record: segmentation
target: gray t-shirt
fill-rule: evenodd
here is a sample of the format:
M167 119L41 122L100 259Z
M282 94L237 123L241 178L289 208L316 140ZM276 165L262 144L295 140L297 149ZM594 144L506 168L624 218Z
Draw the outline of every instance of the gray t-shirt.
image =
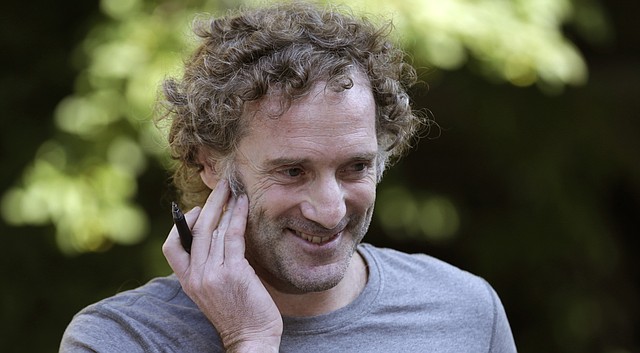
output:
M367 285L354 302L334 312L314 317L283 317L284 331L279 352L324 352L409 353L414 352L489 353L510 353L516 350L509 324L501 302L493 289L483 279L426 255L411 255L388 249L381 249L363 243L358 250L367 263L369 274ZM139 288L121 293L85 308L74 317L63 337L59 352L111 352L115 353L152 352L224 352L219 337L212 325L183 291L176 277L158 278Z

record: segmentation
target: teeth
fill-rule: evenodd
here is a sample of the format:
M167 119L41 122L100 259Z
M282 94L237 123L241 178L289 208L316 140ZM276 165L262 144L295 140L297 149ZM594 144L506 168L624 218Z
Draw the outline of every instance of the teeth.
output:
M310 242L313 243L318 244L322 242L323 240L323 238L318 236L309 235L304 233L298 232L296 230L296 234L305 240Z

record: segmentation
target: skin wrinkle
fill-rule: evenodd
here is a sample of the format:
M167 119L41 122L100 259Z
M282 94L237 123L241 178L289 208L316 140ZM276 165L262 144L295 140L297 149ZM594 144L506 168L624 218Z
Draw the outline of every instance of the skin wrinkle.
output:
M273 161L273 165L270 165L264 168L257 167L254 163L248 163L252 168L255 173L259 175L258 181L252 195L253 202L251 202L251 206L255 202L260 202L265 191L271 186L283 184L283 182L273 175L275 168L282 165L304 165L308 161L300 161L290 160L285 163L285 161ZM344 227L344 225L335 227L330 231L328 231L323 227L314 223L312 227L308 225L312 222L290 222L293 223L287 227L306 233L317 235L324 235L335 234ZM374 168L369 168L368 183L375 183L376 177ZM354 160L362 160L363 157L357 157ZM303 192L303 190L295 190L295 192ZM375 162L371 162L371 166L375 164ZM340 224L347 222L343 220ZM304 184L301 188L305 188ZM364 157L365 158L373 158L371 157ZM363 182L367 181L359 181Z
M246 188L250 206L246 237L246 257L264 283L276 297L292 293L318 296L319 302L331 297L332 293L345 290L345 277L357 282L362 280L353 266L362 262L352 260L356 247L368 229L374 206L377 175L378 144L375 129L375 107L370 86L359 75L353 88L339 92L324 89L324 84L317 84L310 94L292 104L280 117L272 118L269 114L273 107L278 107L278 99L266 100L252 106L256 111L245 111L250 123L247 136L238 144L235 168ZM291 231L297 231L316 236L333 236L340 233L338 250L335 254L310 257L295 244L301 240ZM283 168L300 168L303 174L293 179L282 172ZM322 294L313 294L321 291L328 291Z

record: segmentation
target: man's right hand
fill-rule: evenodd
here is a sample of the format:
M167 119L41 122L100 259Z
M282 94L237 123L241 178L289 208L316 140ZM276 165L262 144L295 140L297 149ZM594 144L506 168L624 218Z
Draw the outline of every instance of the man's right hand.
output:
M248 200L245 194L237 198L231 197L228 182L221 179L209 196L203 208L195 208L184 215L193 233L193 241L190 255L182 248L176 227L174 226L163 246L163 252L186 293L198 306L218 331L227 352L278 352L283 326L281 315L270 295L246 259L244 234L246 227L248 208Z

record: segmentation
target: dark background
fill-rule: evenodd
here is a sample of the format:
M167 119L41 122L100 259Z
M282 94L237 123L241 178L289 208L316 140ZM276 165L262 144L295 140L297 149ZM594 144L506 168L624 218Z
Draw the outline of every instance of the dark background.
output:
M385 233L376 219L367 241L412 252L426 252L486 278L500 294L507 311L520 352L640 352L640 266L636 263L640 230L640 82L640 33L637 23L638 5L632 0L602 1L615 33L611 41L596 45L567 29L567 34L578 44L589 66L589 82L584 86L567 88L563 94L550 97L534 87L522 88L490 82L469 69L426 74L430 92L416 91L416 105L430 108L441 128L439 137L427 138L386 177L380 188L400 183L412 190L444 194L451 198L460 212L462 223L455 237L445 241L426 241ZM152 225L146 241L133 246L114 246L103 252L66 257L56 248L53 226L16 228L0 223L2 279L0 294L0 350L7 352L56 352L62 332L74 313L90 303L145 282L154 274L170 272L166 265L158 261L160 246L170 225L165 194L167 175L158 165L152 165L140 178L137 200L147 211ZM1 99L0 192L14 185L40 145L54 131L52 112L58 102L72 91L76 69L71 64L71 53L93 24L102 19L96 1L51 2L36 0L2 2Z

